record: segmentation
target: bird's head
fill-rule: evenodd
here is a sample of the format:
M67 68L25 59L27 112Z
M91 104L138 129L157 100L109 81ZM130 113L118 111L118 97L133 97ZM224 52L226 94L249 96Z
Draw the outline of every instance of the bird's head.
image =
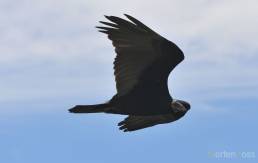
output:
M174 99L171 103L170 107L174 110L172 111L176 113L177 112L187 112L191 107L189 103L185 101L181 100L176 100Z

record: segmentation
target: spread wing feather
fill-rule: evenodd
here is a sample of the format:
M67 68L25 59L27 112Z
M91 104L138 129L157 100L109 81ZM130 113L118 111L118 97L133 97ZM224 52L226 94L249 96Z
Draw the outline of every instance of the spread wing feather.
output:
M136 86L143 75L144 71L150 67L160 58L164 57L164 54L162 54L162 42L169 42L164 38L162 37L145 25L138 20L131 16L124 14L130 21L125 20L118 17L112 16L104 16L111 22L105 22L101 21L99 22L107 26L101 27L98 26L100 32L107 34L109 39L111 40L117 54L114 63L114 72L116 83L117 93L118 97L124 95L132 90ZM167 66L168 69L170 69L166 75L167 77L170 72L177 64L183 60L183 53L178 56L182 59L178 60L173 60L169 63L173 66ZM176 57L178 57L177 54L172 54ZM161 67L156 67L157 70ZM161 76L157 76L158 79Z
M149 127L159 124L171 122L176 120L177 119L175 115L173 114L165 114L167 115L163 115L147 116L133 116L131 115L129 116L119 123L117 125L121 127L119 129L124 131L125 132L129 131L133 131Z

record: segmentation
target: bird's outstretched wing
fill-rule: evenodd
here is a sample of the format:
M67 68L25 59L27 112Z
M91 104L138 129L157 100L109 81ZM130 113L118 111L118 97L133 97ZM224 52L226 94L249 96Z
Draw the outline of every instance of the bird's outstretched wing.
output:
M121 127L119 129L124 131L125 132L129 131L133 131L149 127L159 124L167 123L172 122L178 119L176 117L174 114L166 114L164 115L146 116L129 116L119 123L117 125Z
M124 14L130 21L125 20L118 17L112 16L104 16L113 23L100 21L103 24L107 26L98 27L100 32L107 34L109 39L112 40L113 45L117 54L114 63L115 76L117 92L117 96L121 96L131 91L140 83L146 83L143 85L149 86L154 84L150 84L158 81L164 85L167 85L167 79L169 74L174 67L184 59L183 52L173 43L169 41L162 37L158 34L136 19L131 16ZM169 94L167 86L159 88L163 89L169 97Z

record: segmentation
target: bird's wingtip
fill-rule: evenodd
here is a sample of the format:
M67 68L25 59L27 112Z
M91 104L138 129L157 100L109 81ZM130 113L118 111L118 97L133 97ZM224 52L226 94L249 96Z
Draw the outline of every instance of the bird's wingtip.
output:
M104 15L104 17L108 19L110 16Z
M127 18L131 16L129 15L124 13L123 15L127 17Z
M124 14L127 18L131 20L133 17L132 16L128 14Z

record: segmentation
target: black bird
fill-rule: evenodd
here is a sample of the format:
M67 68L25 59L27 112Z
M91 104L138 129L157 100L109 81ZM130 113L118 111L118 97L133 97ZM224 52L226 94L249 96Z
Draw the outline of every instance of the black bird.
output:
M164 38L136 19L129 15L125 14L129 21L113 16L104 16L111 22L99 22L107 26L97 26L96 28L100 29L99 32L105 33L112 42L117 55L114 62L114 73L116 82L117 94L113 96L111 100L106 103L94 105L78 105L68 110L73 113L98 113L100 112L127 115L129 116L119 123L120 129L124 131L132 131L156 125L175 121L184 116L186 112L190 109L190 105L188 102L174 99L170 96L167 83L169 74L184 58L183 52L172 42Z

